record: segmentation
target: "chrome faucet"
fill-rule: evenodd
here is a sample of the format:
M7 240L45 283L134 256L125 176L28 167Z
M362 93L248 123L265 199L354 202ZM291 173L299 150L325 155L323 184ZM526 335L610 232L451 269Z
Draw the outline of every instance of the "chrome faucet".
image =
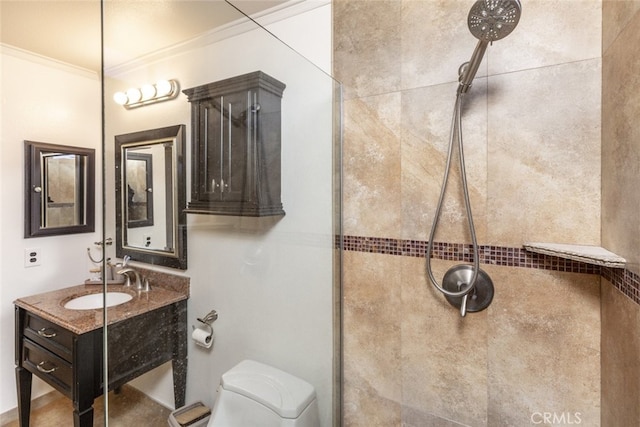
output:
M117 274L121 274L126 277L126 281L124 285L125 287L132 286L130 273L134 273L135 277L136 289L140 291L146 292L150 290L149 282L147 278L141 275L137 271L130 267L127 267L117 272Z

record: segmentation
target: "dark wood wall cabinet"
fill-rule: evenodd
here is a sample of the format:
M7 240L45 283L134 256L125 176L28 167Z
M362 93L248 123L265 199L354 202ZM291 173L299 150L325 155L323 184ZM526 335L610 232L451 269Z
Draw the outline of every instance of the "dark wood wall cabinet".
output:
M264 216L284 215L281 199L281 98L286 85L263 72L259 71L183 90L191 104L192 126L192 170L191 197L186 212L192 213L259 217Z

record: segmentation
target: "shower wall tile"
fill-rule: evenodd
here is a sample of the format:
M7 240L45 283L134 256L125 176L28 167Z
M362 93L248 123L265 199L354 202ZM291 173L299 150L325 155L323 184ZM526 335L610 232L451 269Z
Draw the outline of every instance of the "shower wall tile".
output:
M569 1L547 0L523 0L520 22L514 31L504 39L495 42L488 50L488 71L490 75L568 63L601 57L601 36L602 30L601 15L601 0L573 0ZM530 87L530 82L523 85Z
M493 281L496 292L492 305L485 311L469 314L464 319L425 279L423 258L397 257L345 251L344 343L345 357L345 425L426 426L497 426L530 425L534 412L578 413L584 425L599 426L600 408L600 321L599 276L482 265ZM433 259L434 274L439 281L452 263Z
M343 185L344 199L349 201L343 205L344 217L344 234L366 235L399 236L401 230L400 215L401 197L400 178L401 174L400 153L400 93L344 101L344 106Z
M469 60L478 40L470 33L466 24L469 7L474 3L465 0L443 1L421 0L402 0L401 45L402 89L411 89L419 87L458 81L458 71L460 66ZM477 76L486 76L486 60L479 69Z
M494 300L488 311L488 388L489 392L488 426L516 426L533 425L537 413L550 412L572 418L574 425L579 417L582 425L600 426L600 318L599 277L595 275L573 274L535 270L487 266L486 271L492 278L495 288Z
M602 426L626 426L637 425L640 418L640 364L638 364L638 356L640 352L640 307L619 291L608 281L603 278L602 283L602 410Z
M488 138L489 142L487 230L489 242L518 246L527 241L536 241L577 244L600 244L600 131L600 59L589 60L491 77L489 86Z
M583 425L599 426L599 333L598 276L482 264L494 281L497 294L489 309L462 318L426 281L424 258L344 250L343 340L344 362L344 426L482 426L531 425L531 410L582 411ZM524 0L522 21L514 33L490 46L472 90L465 96L464 126L465 158L479 243L519 248L527 239L600 245L600 0L568 1ZM344 84L344 235L389 239L427 240L441 184L459 66L469 58L477 41L467 32L466 16L472 1L397 0L393 1L334 0L334 76ZM469 242L462 204L456 157L436 242ZM439 279L451 263L433 260Z
M640 83L640 1L605 1L603 5L604 30L603 34L602 165L603 170L602 189L602 225L603 245L627 259L627 269L636 274L640 274L640 220L637 215L640 208L640 193L638 189L638 178L640 174L640 126L637 119L640 113L640 95L636 89ZM601 363L602 385L602 425L637 425L640 418L640 366L637 361L640 350L640 307L603 277L602 282L602 358ZM625 293L632 289L624 287Z
M349 427L356 426L400 426L401 418L401 351L400 319L402 315L401 298L401 288L395 284L401 274L401 263L398 257L352 252L344 252L343 301L343 344L344 360L343 401L344 425Z
M451 420L438 417L429 413L410 407L403 407L402 420L402 427L469 427L465 425Z
M401 0L332 0L334 31L333 49L334 59L334 77L344 85L344 99L388 93L399 89L401 79L399 55L401 48Z
M603 245L628 260L628 269L640 274L640 221L638 214L640 207L640 192L638 188L638 178L640 174L640 125L637 120L640 115L640 92L630 89L640 87L640 13L636 13L626 27L605 53L603 60L603 74L602 165L603 169L602 192L602 211Z
M602 5L602 18L603 24L602 39L602 53L604 54L621 32L632 20L634 16L640 9L640 1L636 0L631 1L615 0L603 0Z
M402 91L402 150L401 154L402 174L402 238L427 240L435 213L444 173L457 88L457 83L452 83ZM480 79L474 86L474 91L463 98L463 131L464 151L470 198L478 240L484 241L486 233L487 124L486 95L486 79ZM447 189L435 241L460 242L470 242L469 230L461 184L458 147L456 142Z
M403 315L401 320L402 342L402 402L405 408L404 415L410 416L414 425L427 425L434 417L446 420L453 420L467 426L487 426L487 311L470 314L462 319L458 310L451 306L439 292L425 280L425 259L403 257L402 282L402 299ZM444 274L453 264L449 262L433 260L432 266L435 277L440 281Z

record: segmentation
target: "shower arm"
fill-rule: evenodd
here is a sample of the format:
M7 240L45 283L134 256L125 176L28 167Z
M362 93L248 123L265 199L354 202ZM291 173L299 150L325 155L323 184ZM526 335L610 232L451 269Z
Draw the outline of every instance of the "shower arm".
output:
M458 89L458 93L466 93L471 86L489 43L489 42L483 40L479 40L469 62L466 63L461 66L459 72L459 80L460 84Z

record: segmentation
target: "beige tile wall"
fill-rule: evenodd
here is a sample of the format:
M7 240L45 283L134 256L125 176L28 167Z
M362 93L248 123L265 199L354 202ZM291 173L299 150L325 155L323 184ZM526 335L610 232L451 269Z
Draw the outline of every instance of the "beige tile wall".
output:
M579 412L584 425L600 426L600 339L599 276L564 273L509 267L484 266L496 286L496 298L488 310L463 318L425 283L424 259L346 251L344 269L344 425L349 426L531 426L534 412L552 412L566 417ZM463 124L466 164L479 243L517 247L530 240L563 243L600 244L601 1L524 1L521 21L514 33L492 45L465 102ZM442 179L459 66L469 58L477 42L467 30L466 16L473 1L399 0L378 1L334 0L334 74L344 85L344 233L348 235L427 240ZM462 208L458 172L453 172L436 241L469 242ZM439 278L450 264L435 260Z
M603 176L602 185L603 201L602 210L603 244L608 246L615 252L627 259L629 268L638 275L640 271L640 222L638 215L640 207L640 194L638 187L640 172L640 126L637 121L640 116L640 92L630 89L640 85L640 13L633 14L633 18L629 18L622 12L631 12L630 4L635 5L637 11L640 7L640 2L604 2L605 17L611 19L619 15L625 17L626 26L619 30L615 22L605 25L611 41L603 52L603 87L602 152Z
M638 306L612 286L609 282L603 279L602 284L602 395L602 426L627 426L638 425L640 418L640 367L638 363L638 356L640 352L640 310Z
M640 274L640 221L638 214L640 207L640 193L637 188L640 177L640 125L637 120L640 113L640 92L629 89L640 85L640 1L608 1L603 2L602 172L602 228L603 244L626 258L628 270L636 274ZM636 425L640 423L640 320L640 308L603 278L602 283L602 426Z

